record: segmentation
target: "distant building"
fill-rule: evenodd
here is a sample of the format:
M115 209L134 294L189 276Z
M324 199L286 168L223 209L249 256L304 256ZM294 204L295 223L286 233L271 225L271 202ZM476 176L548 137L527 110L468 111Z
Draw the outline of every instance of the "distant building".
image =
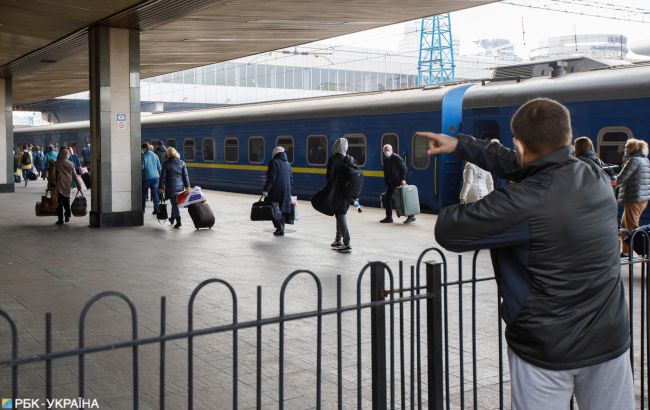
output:
M533 61L559 59L571 57L585 57L597 59L616 60L624 60L628 52L627 38L619 34L578 34L576 35L567 35L552 37L541 41L539 47L531 51L530 59Z

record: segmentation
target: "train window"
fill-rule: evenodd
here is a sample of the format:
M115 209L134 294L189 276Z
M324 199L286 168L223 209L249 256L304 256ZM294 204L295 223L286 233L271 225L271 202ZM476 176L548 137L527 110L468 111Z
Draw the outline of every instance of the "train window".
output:
M154 148L159 146L159 144L160 140L156 139L152 139L150 143L150 144L155 147Z
M214 138L204 138L203 140L202 147L203 161L206 161L211 162L215 160L215 142Z
M388 144L392 146L393 150L393 152L399 155L399 139L397 134L391 133L387 133L382 136L381 148L382 152L380 153L381 163L383 164L384 157L383 153L383 149L384 145Z
M412 140L411 153L414 168L419 169L426 169L429 165L429 156L427 153L429 146L428 137L414 135Z
M348 149L347 153L351 156L356 160L358 166L364 166L366 163L366 138L364 134L347 134L343 136L348 140Z
M475 123L473 130L473 136L477 138L482 140L486 140L499 139L500 131L500 127L497 121L491 120L480 120Z
M328 150L328 146L327 137L323 135L310 135L307 139L307 163L310 165L317 165L321 166L327 163Z
M608 127L601 130L598 135L598 153L601 160L608 164L621 165L623 160L623 156L626 142L628 139L633 138L633 133L629 128L623 127Z
M285 150L286 155L288 160L291 165L294 161L294 140L292 136L278 136L276 139L276 146L282 146Z
M167 142L167 146L168 148L171 147L175 148L176 146L176 140L174 139L168 139Z
M248 141L248 159L250 163L264 163L264 155L265 141L263 137L250 137Z
M224 145L224 161L234 163L238 162L239 156L239 139L235 137L225 138Z
M185 139L183 145L183 159L186 161L193 161L195 158L195 143L194 139Z

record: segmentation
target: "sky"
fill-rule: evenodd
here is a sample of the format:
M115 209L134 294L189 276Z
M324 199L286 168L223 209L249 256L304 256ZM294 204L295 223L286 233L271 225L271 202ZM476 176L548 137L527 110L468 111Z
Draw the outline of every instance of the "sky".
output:
M536 9L499 3L489 4L451 13L452 35L461 42L461 54L469 54L476 49L474 43L477 39L508 38L515 46L515 50L520 56L527 57L531 50L538 47L540 40L552 36L580 34L624 34L632 45L636 41L650 41L650 0L592 0L590 4L602 3L643 8L649 10L645 23L640 23ZM397 50L405 31L411 32L419 28L419 20L402 23L326 40L317 44L339 45L378 49L390 51ZM572 5L572 10L579 11L594 10ZM547 4L550 0L536 2Z

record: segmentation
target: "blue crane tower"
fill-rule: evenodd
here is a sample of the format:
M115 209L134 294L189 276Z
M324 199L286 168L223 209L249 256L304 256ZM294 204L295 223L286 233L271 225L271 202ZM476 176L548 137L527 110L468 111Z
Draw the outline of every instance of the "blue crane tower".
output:
M421 19L420 43L418 65L418 85L422 86L436 84L442 84L454 81L455 75L454 52L452 38L450 14L437 15Z

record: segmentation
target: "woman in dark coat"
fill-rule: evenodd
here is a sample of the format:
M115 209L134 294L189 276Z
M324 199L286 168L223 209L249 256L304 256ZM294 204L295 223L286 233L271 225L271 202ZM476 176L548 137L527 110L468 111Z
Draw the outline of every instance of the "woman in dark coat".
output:
M265 185L262 194L269 201L278 203L282 216L278 215L278 218L272 221L276 229L273 235L280 236L284 236L285 215L291 215L292 210L291 197L293 181L293 176L289 162L283 147L279 146L272 151L273 156L268 166Z
M178 229L182 226L180 213L177 202L176 195L184 190L190 190L190 181L185 163L181 160L179 154L174 147L167 148L167 160L162 164L161 168L158 193L164 192L166 199L169 199L172 207L171 212L170 223L173 224L176 222L174 228Z
M334 203L336 223L336 233L335 240L331 245L332 248L342 253L350 253L352 249L350 245L350 236L347 224L347 219L346 214L351 203L340 190L336 188L336 203ZM343 138L338 138L333 145L333 150L334 154L328 159L326 176L328 185L339 186L342 176L340 172L341 166L346 165L350 167L357 168L356 164L353 158L347 155L348 143L347 139Z

